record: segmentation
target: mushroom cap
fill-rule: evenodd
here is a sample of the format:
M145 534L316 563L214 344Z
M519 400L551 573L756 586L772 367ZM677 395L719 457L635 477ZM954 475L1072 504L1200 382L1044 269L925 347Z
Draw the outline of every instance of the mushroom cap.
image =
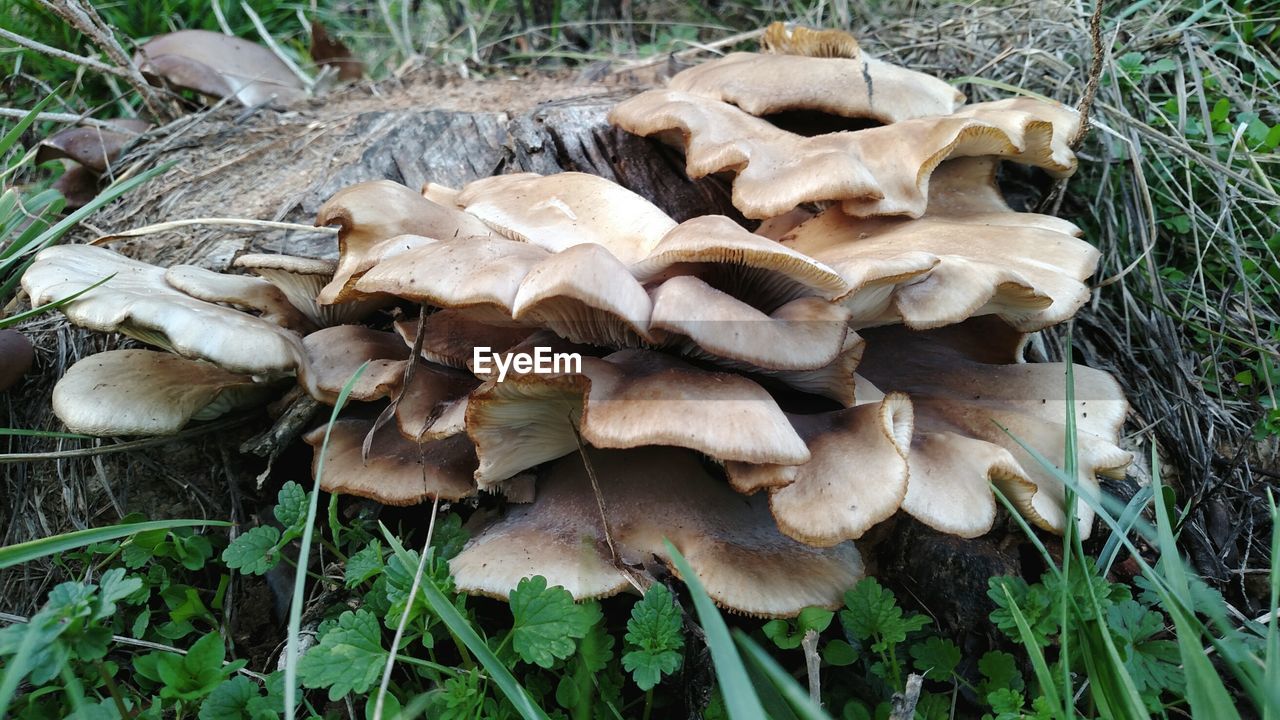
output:
M62 300L111 275L115 277L61 306L60 310L75 325L106 332L118 331L193 359L203 359L232 372L259 375L279 375L293 372L301 357L301 338L271 322L223 306L199 300L173 288L165 281L166 269L136 261L104 248L82 245L64 245L43 249L23 276L21 284L36 305Z
M17 383L30 368L34 360L34 349L29 339L17 330L3 329L0 333L0 393L4 392Z
M305 435L304 440L314 448L312 473L322 472L319 486L326 492L364 497L386 505L408 506L436 497L442 500L458 500L476 493L471 478L475 465L474 452L465 434L425 443L417 443L406 439L394 428L385 426L374 431L374 421L357 418L343 418L332 423L327 448L324 444L327 425L318 427ZM374 432L366 459L362 450L366 435Z
M275 254L244 254L236 258L233 266L247 269L280 289L291 304L299 310L317 327L327 327L358 322L381 307L383 303L379 297L321 306L316 299L323 289L332 279L337 267L337 261Z
M535 245L557 253L579 244L593 243L604 247L626 266L641 260L676 223L669 216L640 195L602 177L576 172L565 172L546 176L524 173L489 177L468 184L456 198L461 206L505 237Z
M731 104L752 115L761 116L796 110L814 111L851 118L868 119L887 124L914 118L952 114L965 102L965 96L943 80L881 61L862 52L855 58L829 58L784 54L763 54L739 52L696 65L675 75L668 85L671 89Z
M935 529L966 537L986 533L995 517L995 503L987 487L994 481L1026 517L1039 526L1061 534L1066 524L1063 485L1013 438L1033 448L1058 467L1064 466L1065 365L1061 363L992 363L979 360L970 349L983 344L983 329L992 323L979 318L939 331L911 331L896 325L864 331L869 345L858 371L879 388L909 393L915 412L915 431L909 456L911 479L902 508ZM1116 446L1128 407L1118 383L1105 372L1074 365L1079 481L1082 488L1097 489L1096 475L1121 476L1132 455ZM1083 501L1078 506L1081 533L1087 537L1094 513ZM991 355L1012 355L1006 334L994 334L990 343L999 349Z
M386 397L401 386L409 350L395 333L379 331L359 325L340 325L319 330L303 339L303 345L306 355L305 373L309 379L308 390L314 393L314 399L329 405L335 404L340 393L358 369L365 363L369 365L353 385L350 395L353 400L366 402Z
M833 29L814 29L780 21L772 23L765 28L760 42L763 50L772 53L822 58L855 58L860 56L861 50L855 37L844 31Z
M813 459L802 465L757 465L735 462L725 464L730 483L737 491L747 493L768 488L770 508L782 533L810 545L828 546L860 537L875 524L893 515L900 507L908 489L908 456L913 426L912 404L903 393L892 393L880 400L833 412L788 416L808 447Z
M920 219L851 217L835 206L795 228L782 239L784 245L818 259L841 273L851 290L839 300L852 311L854 327L900 322L919 330L958 322L973 315L995 314L1022 331L1036 330L1069 319L1088 298L1090 290L1082 281L1094 272L1100 253L1078 237L1081 231L1069 222L1048 216L1010 211L994 188L995 162L989 158L951 160L938 168L930 185L931 206Z
M357 183L338 191L318 210L316 226L338 225L339 261L333 280L318 296L319 303L330 304L344 300L348 287L365 271L381 260L404 250L440 240L490 234L489 229L477 219L453 207L433 203L407 187L388 180Z
M802 297L788 302L768 315L729 294L719 291L694 276L677 276L666 281L652 291L653 307L650 328L686 337L695 347L686 347L683 351L695 357L713 356L731 361L735 367L752 367L770 370L813 370L830 364L842 353L847 333L849 310L816 297Z
M39 164L55 159L68 159L80 164L98 175L106 172L108 165L116 159L124 148L152 126L149 122L134 118L123 118L111 121L111 127L71 127L58 132L40 142L34 161Z
M353 286L357 293L384 293L409 300L442 308L466 309L473 318L483 322L510 323L518 289L522 280L537 263L549 256L548 251L530 244L494 237L470 237L431 243L383 260L366 271Z
M254 382L251 377L228 372L209 363L190 360L164 352L136 349L104 351L84 358L72 365L54 387L52 401L53 411L71 431L95 436L166 435L177 433L191 421L212 419L232 410L262 401L273 390L270 384Z
M521 281L511 308L513 318L523 323L542 326L573 342L609 346L632 346L650 338L649 321L653 307L649 296L618 258L601 245L585 244L570 247L547 257L535 264Z
M910 119L882 127L805 137L782 130L731 105L675 90L649 90L618 105L608 114L611 123L642 136L654 135L685 148L687 173L694 178L725 171L734 172L733 203L747 217L761 219L780 215L806 202L840 200L846 213L864 216L901 214L917 218L924 212L930 174L939 163L951 157L996 156L1041 167L1058 177L1074 172L1076 160L1067 142L1079 125L1079 115L1067 106L1023 98L971 105L949 115Z
M503 380L491 379L470 395L466 415L467 432L475 442L480 463L476 477L482 488L540 463L570 453L578 447L577 431L592 447L621 449L652 445L667 445L695 449L717 459L788 464L805 463L810 457L807 449L771 396L762 387L742 376L700 370L666 354L635 349L616 352L602 359L582 357L581 372L510 374Z
M432 313L425 318L421 354L424 359L447 367L468 369L474 355L474 347L486 347L495 353L503 352L518 344L535 332L529 328L492 325L474 320L464 311L445 309ZM398 319L394 324L394 329L410 347L415 342L418 332L418 319Z
M300 334L310 331L315 327L309 318L289 301L285 293L272 283L260 278L214 272L204 268L188 265L175 265L165 271L164 280L172 287L194 298L214 303L223 303L259 311L261 318Z
M845 590L864 575L860 556L851 542L828 548L813 548L781 535L761 498L744 498L707 473L695 453L673 448L653 447L626 451L587 450L609 524L610 538L625 564L636 566L655 556L672 566L663 539L667 537L685 558L714 601L731 610L760 617L790 617L811 606L838 607ZM563 586L578 599L613 595L629 585L625 575L611 563L592 482L578 454L556 461L540 478L534 503L513 507L506 516L481 528L450 564L460 590L505 599L522 578L544 575L550 584Z
M155 36L140 47L133 61L144 74L162 77L170 83L206 95L222 98L233 97L244 106L251 107L275 100L279 104L287 104L306 96L302 83L279 58L264 46L237 37L204 30L184 30Z

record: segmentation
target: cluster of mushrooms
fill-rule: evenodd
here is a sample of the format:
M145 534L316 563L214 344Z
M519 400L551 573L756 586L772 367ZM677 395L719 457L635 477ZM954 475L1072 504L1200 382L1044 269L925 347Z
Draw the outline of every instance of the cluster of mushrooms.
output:
M1085 302L1098 254L1067 220L1011 210L995 183L998 162L1011 159L1064 177L1076 167L1068 142L1080 121L1067 106L1024 98L972 105L942 80L873 59L846 35L774 26L761 53L735 53L694 67L612 109L611 124L682 148L691 178L717 173L732 178L734 204L746 218L762 221L754 232L725 216L701 216L679 223L644 198L604 178L579 173L495 175L456 190L428 183L420 192L385 180L347 187L323 205L316 224L338 226L338 260L241 255L234 275L185 266L154 267L93 246L53 247L42 252L22 281L34 304L62 299L114 275L61 308L75 325L127 335L159 349L115 350L87 357L70 368L54 390L54 410L71 430L97 435L160 434L280 395L294 385L330 405L362 364L341 419L306 434L318 461L327 432L321 487L398 506L500 493L508 502L472 516L472 539L451 564L460 590L502 598L524 577L537 574L583 598L607 596L644 581L647 563L669 560L664 537L680 550L717 603L756 616L792 616L807 606L834 606L865 571L854 541L899 510L938 530L970 538L988 532L997 518L993 482L1034 525L1061 533L1067 521L1063 486L1020 443L1062 466L1066 412L1077 414L1079 484L1096 489L1098 475L1122 476L1131 456L1116 445L1127 407L1116 381L1102 371L1074 367L1076 408L1067 409L1065 365L1022 361L1028 333L1065 321ZM512 360L540 348L581 362L533 370ZM873 126L802 134L778 126L800 118L811 128ZM1083 505L1077 521L1087 534L1093 517ZM482 351L505 363L477 363Z

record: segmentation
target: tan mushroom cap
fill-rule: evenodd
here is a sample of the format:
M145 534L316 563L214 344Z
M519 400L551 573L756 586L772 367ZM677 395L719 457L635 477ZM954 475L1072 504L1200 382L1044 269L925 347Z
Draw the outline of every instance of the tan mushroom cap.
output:
M855 37L844 31L833 29L815 29L784 22L774 22L765 28L760 42L762 50L772 53L822 58L857 58L862 51Z
M306 373L311 382L309 389L317 400L329 405L335 404L341 391L364 363L370 363L352 386L350 396L353 400L366 402L386 397L401 386L409 350L395 333L379 331L359 325L341 325L320 330L302 339L306 355Z
M530 243L556 253L580 244L593 243L604 247L624 264L629 265L641 260L676 223L669 216L640 195L602 177L576 172L566 172L545 176L529 173L495 176L469 183L456 199L462 207L507 238Z
M190 265L175 265L165 271L164 280L172 287L194 298L214 303L223 303L259 311L261 318L303 335L316 327L311 320L288 299L285 293L273 284L261 278L220 273Z
M338 304L322 305L317 302L317 298L324 287L332 280L337 268L337 261L276 254L250 254L239 255L233 263L235 267L244 268L274 285L282 291L290 303L304 314L317 327L327 327L358 322L377 310L384 303L378 299L354 300Z
M668 445L695 449L717 459L764 463L796 464L808 461L809 452L771 396L762 387L742 376L700 370L668 355L645 350L621 350L602 359L583 357L581 373L507 375L504 381L490 380L470 395L466 416L467 431L475 443L480 464L476 477L482 488L538 464L574 451L578 445L575 426L584 441L597 448L632 448L647 445Z
M850 289L836 271L811 258L745 229L725 216L701 216L683 222L666 234L644 259L630 266L632 273L643 282L651 282L664 276L679 274L695 274L714 277L720 287L727 287L737 296L752 299L755 304L779 304L803 295L816 295L829 299L842 295Z
M573 342L609 346L633 346L650 339L649 322L653 307L648 293L609 250L599 245L585 244L573 246L551 255L532 266L521 282L511 309L513 318L523 323L544 327Z
M824 58L785 54L763 54L738 52L694 66L675 75L668 84L671 89L732 104L755 117L796 110L814 111L851 118L865 118L887 124L914 118L952 114L965 102L965 96L945 81L873 58L863 52L856 58Z
M769 490L769 505L781 532L809 545L828 546L860 537L875 524L893 515L900 507L908 489L908 455L912 434L912 405L905 394L893 393L878 401L839 411L809 415L790 415L790 420L809 448L813 459L802 465L752 465L733 461L725 466L732 487L747 494L762 489Z
M101 352L84 358L70 367L54 387L52 405L55 413L71 431L95 436L166 435L177 433L190 422L214 419L232 410L262 402L273 389L271 384L254 382L251 377L228 372L209 363L190 360L164 352L136 349Z
M151 122L134 118L123 118L110 121L110 127L73 127L62 130L41 141L34 161L39 164L55 159L67 159L82 165L96 174L105 173L110 163L114 162L123 149L151 127Z
M50 246L36 255L35 260L21 280L34 305L62 300L113 274L109 281L75 298L60 308L69 321L80 326L104 332L117 331L192 359L204 359L229 371L257 375L283 375L294 371L303 355L299 336L267 321L236 310L200 300L172 288L165 280L166 269L133 260L105 248L81 245Z
M363 274L354 285L355 292L364 294L383 293L442 308L466 309L471 317L482 322L509 323L521 281L537 263L549 257L548 251L530 244L494 237L472 237L432 243L383 260Z
M653 305L651 328L687 337L696 348L684 348L686 353L696 357L715 356L748 366L769 370L813 370L830 364L842 353L847 334L848 310L819 298L803 297L792 301L767 314L728 294L719 291L694 276L677 276L666 281L652 291Z
M495 353L502 352L523 341L534 332L531 328L493 325L476 321L465 311L445 309L433 313L425 317L421 353L424 359L448 367L468 370L476 347L486 347ZM410 347L414 343L418 333L418 320L405 318L394 323L395 330Z
M1018 438L1060 468L1064 463L1066 367L1060 363L993 364L977 360L967 348L981 344L981 336L963 337L991 325L978 319L938 331L912 331L893 326L866 331L868 346L859 372L881 389L908 392L914 405L916 429L909 458L911 478L903 508L923 522L943 531L964 536L976 536L988 531L995 514L995 503L987 487L994 481L1026 517L1039 526L1061 534L1066 524L1062 484L1012 438ZM1105 372L1074 365L1080 487L1096 491L1098 474L1121 477L1132 455L1116 446L1128 407L1118 383ZM1081 533L1088 536L1094 513L1083 500L1078 509ZM999 348L993 355L1009 355L1009 346L1002 334L994 334L992 343Z
M1041 167L1058 176L1073 173L1076 160L1067 143L1079 124L1078 113L1064 106L1023 98L970 105L951 115L913 119L871 129L803 137L778 128L731 105L675 90L650 90L617 105L608 116L611 123L642 136L655 136L685 148L687 173L694 178L725 171L734 172L733 203L747 217L761 219L780 215L806 202L841 200L846 213L864 216L901 214L919 218L925 209L929 178L936 165L951 157L996 156Z
M681 552L714 601L730 610L761 617L792 617L806 606L838 607L844 591L864 575L860 556L851 542L828 548L813 548L779 534L762 498L743 497L706 472L696 454L685 450L658 447L623 451L587 450L600 490L612 541L623 563L634 567L648 563L654 556L671 565L663 540L667 538ZM504 599L524 577L543 575L549 584L564 586L577 600L615 594L629 585L625 575L611 563L591 481L580 456L575 454L553 464L538 482L537 495L532 504L519 506L477 532L450 565L460 590Z
M373 420L345 418L333 422L319 486L326 492L369 498L385 505L408 506L436 497L442 500L458 500L476 493L471 478L475 465L475 454L465 434L427 443L416 443L406 439L393 427L385 426L377 430L371 442L367 460L361 451L366 437L373 428ZM320 426L303 437L314 449L312 475L320 471L321 452L327 426Z
M490 234L488 228L477 219L455 208L431 202L409 188L388 180L359 183L340 190L321 207L317 215L316 226L339 225L339 262L332 281L317 297L322 305L346 300L349 287L365 271L381 260L408 249L440 240Z
M799 226L782 239L783 244L823 262L840 272L852 290L840 300L852 313L855 327L901 322L917 330L958 322L973 315L995 314L1022 331L1034 331L1070 318L1089 297L1089 288L1082 282L1093 273L1100 255L1094 247L1078 238L1079 228L1055 217L1010 211L994 190L994 161L987 159L964 159L945 162L934 175L929 210L919 219L885 218L854 218L834 207Z
M279 105L287 104L306 96L301 80L277 57L266 47L237 37L203 30L183 30L156 36L140 47L133 60L144 74L161 77L176 86L191 89L202 94L220 98L233 97L244 106L251 107L274 100Z

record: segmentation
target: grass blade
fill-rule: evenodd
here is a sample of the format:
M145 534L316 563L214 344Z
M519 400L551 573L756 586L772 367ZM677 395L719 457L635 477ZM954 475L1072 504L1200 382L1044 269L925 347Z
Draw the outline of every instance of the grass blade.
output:
M288 630L285 661L284 708L286 720L293 720L296 716L298 687L297 668L302 606L304 601L309 554L318 508L320 485L333 423L345 405L355 383L370 364L367 360L352 375L342 388L332 410L320 450L312 487L296 566L298 570L296 574L289 614Z
M830 716L812 701L807 690L801 687L794 677L787 673L777 661L773 658L751 638L740 630L735 629L732 634L745 655L745 659L753 664L776 688L786 700L797 715L804 720L829 720Z
M669 541L664 539L664 543L683 580L689 587L694 605L705 634L727 713L731 720L755 720L767 716L726 625L718 610L684 557Z
M421 589L423 596L440 619L480 662L492 679L524 720L548 720L548 716L534 704L525 690L469 623L436 586L432 578L424 575ZM407 552L395 537L385 526L381 526L384 537L405 567L412 567L413 563Z
M120 524L104 527L87 529L39 539L0 548L0 570L43 557L68 551L95 543L113 540L152 530L199 526L228 527L232 524L224 521L184 519L176 519Z
M1056 709L1061 708L1063 718L1073 717L1074 713L1069 705L1064 704L1039 644L1036 640L1025 617L1006 584L1001 583L1001 589L1005 595L1009 609L1018 630L1020 638L1027 651L1042 692L1050 706Z
M1271 546L1269 619L1265 655L1264 686L1273 690L1280 687L1280 621L1277 617L1280 613L1280 511L1274 497L1268 492L1273 535ZM1274 697L1269 697L1263 706L1263 720L1280 720L1280 703L1276 702Z
M11 327L33 317L38 316L50 310L56 309L74 300L80 296L100 286L113 278L116 274L112 274L96 282L61 299L25 311L6 318L0 318L0 329Z

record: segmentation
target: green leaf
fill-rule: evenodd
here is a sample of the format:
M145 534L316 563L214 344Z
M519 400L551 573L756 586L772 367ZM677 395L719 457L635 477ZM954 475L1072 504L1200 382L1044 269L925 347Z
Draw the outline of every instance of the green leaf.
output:
M978 663L978 669L983 678L978 687L979 693L984 696L998 689L1009 688L1020 690L1024 688L1024 682L1017 668L1017 662L1013 655L1002 651L989 651L982 656Z
M1231 106L1230 101L1226 98L1220 98L1215 104L1210 113L1210 118L1214 123L1226 120L1229 115Z
M1024 703L1024 699L1021 693L1008 687L990 692L985 698L993 710L1002 718L1008 716L1015 718L1019 717Z
M765 635L771 639L781 649L793 649L799 647L808 631L813 630L820 633L828 628L834 616L833 612L824 608L810 607L802 610L794 620L779 619L768 622L762 629Z
M843 667L853 664L858 659L858 652L848 642L838 639L829 641L823 651L823 658L829 665L837 667Z
M43 557L63 553L96 543L114 540L149 530L199 526L228 527L232 524L228 522L205 520L165 520L122 524L98 528L94 528L67 533L0 548L0 570L19 564Z
M574 603L572 595L561 586L548 587L546 579L540 576L523 579L509 595L509 605L514 618L512 633L512 647L525 662L536 664L549 669L557 659L565 659L573 654L576 646L574 640L582 637L591 629L591 618Z
M1177 644L1170 640L1158 640L1153 637L1165 630L1164 618L1157 612L1150 610L1133 600L1128 600L1107 609L1107 624L1117 639L1123 643L1125 665L1140 693L1157 693L1164 690L1176 688L1181 681L1180 659Z
M880 585L874 578L865 578L845 594L846 609L840 612L842 624L856 639L873 642L872 649L877 652L884 652L891 646L903 642L909 633L917 631L930 622L929 618L917 614L904 618L901 608L897 606L894 594Z
M198 716L200 720L252 720L249 704L252 699L259 696L259 690L256 684L243 675L236 675L220 684L201 704Z
M922 642L914 644L910 649L910 654L914 659L916 669L925 675L927 679L943 681L948 680L961 661L961 652L958 646L950 640L936 637L931 637Z
M273 526L260 524L235 538L222 553L221 558L230 569L239 570L245 574L262 575L275 566L279 561L278 545L281 539L280 532Z
M347 588L353 588L367 581L382 571L384 567L382 549L382 545L374 538L366 546L349 557L346 564L344 574L344 582Z
M348 611L339 616L337 625L322 636L318 645L306 653L299 662L298 672L303 685L310 688L328 688L328 698L334 702L350 692L365 693L379 680L388 653L381 645L381 622L372 612L362 609L354 612Z
M622 659L623 667L630 673L637 686L646 691L656 686L664 675L671 675L681 666L684 643L681 631L682 623L679 610L671 593L665 586L655 583L646 592L643 598L633 606L624 640L628 650Z
M305 521L307 508L307 493L297 482L289 481L283 485L278 493L277 500L273 513L284 529L284 536L295 532L300 533L302 525Z
M1022 578L1009 576L997 576L989 578L987 595L998 608L990 614L990 620L1012 640L1019 641L1022 637L1012 611L1010 600L1016 603L1032 637L1041 648L1050 644L1050 636L1058 631L1058 623L1053 611L1054 605L1053 595L1040 584L1029 585Z

